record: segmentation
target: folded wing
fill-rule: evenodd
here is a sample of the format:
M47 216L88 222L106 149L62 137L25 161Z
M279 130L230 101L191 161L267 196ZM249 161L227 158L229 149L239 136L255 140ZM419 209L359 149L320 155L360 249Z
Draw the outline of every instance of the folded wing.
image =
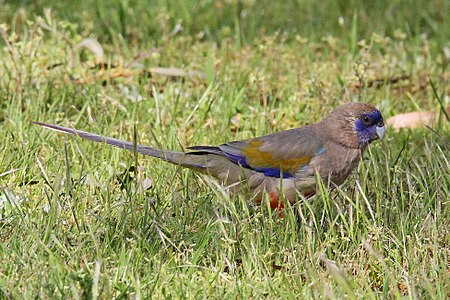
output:
M286 178L294 177L296 173L309 167L310 161L316 156L324 153L324 143L317 135L310 133L311 127L307 126L299 129L288 130L258 138L224 144L217 147L201 146L191 147L190 149L199 152L221 155L225 156L232 162L241 166L255 171L260 172L269 177Z

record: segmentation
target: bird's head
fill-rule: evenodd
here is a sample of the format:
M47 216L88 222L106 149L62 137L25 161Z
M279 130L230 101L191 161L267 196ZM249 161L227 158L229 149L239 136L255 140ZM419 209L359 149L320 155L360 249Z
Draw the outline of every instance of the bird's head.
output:
M325 120L326 126L332 129L332 130L335 141L348 147L355 148L365 149L366 146L373 141L384 137L385 131L384 121L380 111L372 105L367 103L348 103L340 106L333 110Z

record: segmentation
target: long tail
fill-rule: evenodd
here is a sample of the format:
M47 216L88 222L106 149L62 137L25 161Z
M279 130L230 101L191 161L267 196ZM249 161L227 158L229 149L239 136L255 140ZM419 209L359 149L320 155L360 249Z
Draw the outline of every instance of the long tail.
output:
M190 159L191 155L181 152L177 152L159 149L139 144L134 145L133 143L113 138L100 136L100 135L79 130L56 125L37 122L32 122L32 123L43 127L49 129L67 134L73 135L88 140L94 141L100 143L105 143L115 147L143 154L144 155L161 159L171 163L194 169L200 170L207 169L201 159Z

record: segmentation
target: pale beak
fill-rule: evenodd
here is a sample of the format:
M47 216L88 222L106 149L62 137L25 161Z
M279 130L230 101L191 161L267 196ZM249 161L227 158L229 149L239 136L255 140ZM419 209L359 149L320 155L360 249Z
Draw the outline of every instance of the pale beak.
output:
M376 133L378 137L380 140L384 138L385 132L386 130L384 125L382 126L377 126L376 129Z

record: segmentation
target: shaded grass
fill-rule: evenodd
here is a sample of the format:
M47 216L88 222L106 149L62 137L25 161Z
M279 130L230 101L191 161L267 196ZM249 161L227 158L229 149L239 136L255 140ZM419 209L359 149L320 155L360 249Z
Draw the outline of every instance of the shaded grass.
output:
M387 140L372 146L355 174L338 190L328 193L326 188L311 201L288 207L285 219L280 219L265 206L255 207L238 196L232 198L212 180L153 159L140 157L115 149L44 131L31 125L32 120L51 122L131 140L136 133L138 142L179 150L196 144L217 144L230 140L252 137L317 121L338 104L358 99L378 105L385 116L416 109L440 109L442 103L448 103L448 82L447 57L430 46L439 39L424 38L413 42L410 37L371 35L352 50L347 37L290 40L286 35L256 35L255 46L241 44L233 39L220 39L225 47L186 35L161 42L162 51L141 63L145 66L171 66L207 71L207 77L169 78L139 73L132 77L119 77L78 85L74 79L89 78L98 73L90 53L76 54L74 67L68 67L71 46L84 37L76 27L53 22L53 34L31 23L19 37L8 35L11 48L3 52L0 71L1 123L0 175L1 192L0 245L0 284L2 296L14 298L141 297L170 298L230 297L239 298L379 298L407 296L411 298L447 298L449 288L450 213L448 199L450 191L449 157L449 123L444 117L434 128L388 133ZM144 48L131 46L126 39L114 47L106 45L109 64L122 67ZM152 181L152 188L139 192L144 178ZM62 67L48 68L58 62ZM124 26L113 19L114 26ZM405 78L394 83L391 78Z
M330 35L344 37L350 43L349 48L356 48L356 43L360 40L370 38L372 33L391 36L398 31L404 32L414 40L419 39L422 34L426 34L442 47L448 42L449 3L444 0L423 1L403 0L370 2L354 0L348 1L324 1L302 0L274 1L233 1L191 0L175 1L171 0L139 1L134 0L122 1L68 1L64 2L51 0L43 2L27 1L7 1L3 6L3 11L0 15L0 22L12 23L17 30L21 31L26 19L31 16L44 14L45 10L52 9L54 14L58 19L67 20L78 25L85 35L94 34L104 42L120 44L127 43L153 45L160 45L162 36L167 38L175 34L197 36L203 39L216 41L220 43L225 39L230 38L238 45L248 43L265 34L271 35L277 32L284 32L293 37L297 34L315 40Z

